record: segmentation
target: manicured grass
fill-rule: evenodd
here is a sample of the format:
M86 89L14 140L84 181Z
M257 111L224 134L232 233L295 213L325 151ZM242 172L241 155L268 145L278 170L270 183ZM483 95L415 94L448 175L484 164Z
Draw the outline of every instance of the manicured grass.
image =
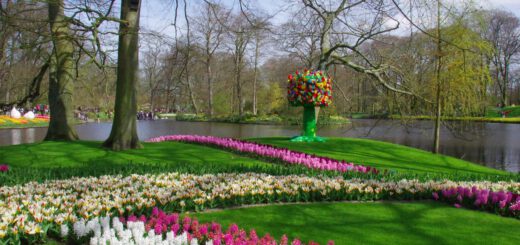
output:
M260 138L251 140L261 143L273 145L303 152L319 155L366 165L384 169L391 169L400 171L419 172L469 173L484 174L506 174L506 172L490 168L444 155L437 155L421 150L414 148L373 140L349 138L328 138L327 142L323 143L302 143L290 142L288 138L279 137L273 138Z
M43 122L33 123L30 122L26 124L20 124L8 123L0 124L0 129L18 128L25 128L42 127L47 127L48 125L48 123L47 122Z
M188 163L195 167L199 166L202 167L208 163L216 163L227 166L240 165L250 166L257 165L269 165L263 162L205 146L191 145L174 142L152 143L144 143L144 149L129 150L118 152L111 151L101 147L101 142L79 141L74 142L45 142L34 144L29 144L0 147L0 163L6 163L11 166L33 168L70 167L81 167L89 164L118 165L140 164L144 163L149 164L167 164Z
M290 239L297 237L305 241L313 240L325 245L328 240L334 240L336 244L505 244L517 244L520 227L520 221L512 218L505 218L493 214L463 209L458 209L441 203L427 202L404 203L400 202L376 202L374 203L335 203L313 204L299 204L243 208L204 213L191 214L203 222L217 221L224 225L226 230L230 224L235 223L245 229L255 229L259 235L268 233L279 239L283 234L287 234Z
M504 111L508 112L507 117L520 117L520 106L507 106L509 107L499 108L491 108L491 109L487 111L486 117L502 117L501 113L499 112Z

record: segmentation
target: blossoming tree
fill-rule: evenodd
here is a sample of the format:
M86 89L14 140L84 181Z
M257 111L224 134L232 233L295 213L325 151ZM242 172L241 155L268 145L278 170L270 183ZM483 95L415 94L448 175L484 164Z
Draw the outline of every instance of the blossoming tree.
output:
M331 102L332 96L331 85L332 79L326 75L324 71L319 70L315 71L305 69L302 74L297 71L293 74L288 75L288 87L287 94L289 103L294 106L303 106L303 128L302 135L292 138L291 141L296 142L324 142L325 139L316 135L316 126L319 108L328 106Z

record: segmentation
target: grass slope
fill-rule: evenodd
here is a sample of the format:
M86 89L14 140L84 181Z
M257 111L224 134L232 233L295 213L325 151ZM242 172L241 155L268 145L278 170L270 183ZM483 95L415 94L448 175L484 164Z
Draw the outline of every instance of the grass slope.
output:
M234 209L207 213L191 214L204 222L217 221L227 227L234 222L244 229L255 229L260 234L268 233L279 239L284 234L290 234L290 239L297 237L305 241L313 240L325 245L328 240L334 240L336 244L517 244L520 227L520 221L510 218L501 217L493 214L455 208L441 203L427 202L407 203L389 202L375 203L342 203L308 204L269 206Z
M349 138L328 138L327 142L323 143L302 143L290 142L287 138L277 137L275 138L264 138L252 139L253 141L265 144L269 144L294 150L341 160L351 161L355 163L371 166L383 169L392 169L401 171L418 172L435 172L454 173L458 172L484 174L505 174L505 172L443 155L437 155L421 150L414 148L373 140Z
M251 166L260 164L263 165L269 165L267 163L245 157L238 156L234 154L209 147L172 142L154 143L144 143L144 149L139 149L116 152L105 149L101 147L101 142L79 141L74 142L47 142L0 147L0 163L5 163L15 167L40 168L63 167L80 167L90 164L96 165L100 164L107 165L150 164L168 164L189 163L196 167L198 166L202 167L208 163L218 163L221 165L240 165Z

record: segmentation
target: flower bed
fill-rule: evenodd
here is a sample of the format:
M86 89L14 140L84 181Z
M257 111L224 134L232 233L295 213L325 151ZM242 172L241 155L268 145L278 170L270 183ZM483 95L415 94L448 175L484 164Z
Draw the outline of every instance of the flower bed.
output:
M177 213L168 214L157 208L153 208L151 216L147 217L143 215L138 216L132 215L125 217L114 218L107 216L101 218L97 217L88 221L82 219L71 224L62 224L60 228L61 238L67 241L78 243L103 244L197 244L208 244L212 245L229 244L257 244L264 245L276 244L285 245L289 244L289 240L286 235L282 236L278 243L274 238L267 234L262 237L258 236L255 230L252 230L248 233L234 224L230 225L227 230L223 230L221 225L217 222L207 223L199 223L198 219L193 219L188 216L182 217ZM291 244L296 245L301 243L299 239L294 239ZM328 245L333 245L333 241L329 241ZM308 244L318 244L312 241Z
M288 164L302 165L309 168L324 170L330 170L344 172L351 171L365 173L372 173L377 174L378 170L370 166L356 165L353 163L348 163L344 161L340 161L333 159L311 155L305 153L297 152L286 149L277 148L272 146L259 144L235 139L209 136L187 135L169 135L149 139L148 142L152 142L175 141L215 146L242 153L246 153L274 160L278 160Z
M512 200L504 206L493 206L498 214L520 218L516 208L520 202L520 183L510 182L468 182L436 181L420 182L416 180L404 180L396 182L320 177L312 177L292 175L276 176L254 173L234 174L198 175L169 173L156 175L109 176L82 178L73 178L66 180L49 181L41 184L33 182L22 185L7 187L0 187L0 212L2 216L0 223L0 238L17 241L22 237L29 237L35 240L42 239L48 231L58 234L60 225L106 216L116 216L149 214L155 206L170 211L202 210L208 208L220 208L248 204L265 203L354 200L403 200L432 199L432 193L459 187L508 193Z
M498 213L504 216L520 217L520 196L515 193L501 190L499 191L494 191L487 189L480 189L475 186L471 187L465 187L459 186L445 189L438 191L432 193L432 197L436 200L441 200L453 204L456 208L465 207L486 210Z
M45 124L49 122L49 118L37 117L33 119L21 118L15 119L17 118L12 118L9 116L4 115L0 115L0 127L9 127L13 126L14 127L21 126L36 125L40 125Z

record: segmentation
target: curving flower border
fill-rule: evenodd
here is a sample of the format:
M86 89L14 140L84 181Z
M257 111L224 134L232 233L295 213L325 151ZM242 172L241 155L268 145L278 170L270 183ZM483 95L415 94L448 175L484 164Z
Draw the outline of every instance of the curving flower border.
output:
M265 174L254 173L234 174L236 173L198 175L169 173L156 175L106 176L49 181L44 183L31 182L24 185L0 187L0 239L11 239L15 242L21 238L42 239L49 230L57 234L61 224L74 223L82 219L89 220L98 217L137 214L148 214L155 206L170 211L202 210L209 208L221 208L249 204L287 202L337 201L350 200L362 201L375 200L414 200L435 198L435 193L461 188L466 189L471 188L473 193L488 192L505 193L508 201L504 205L500 203L502 197L493 202L493 195L479 195L481 199L487 198L488 204L479 208L507 216L520 218L520 182L464 182L403 180L396 182L373 180L350 179L323 177L311 177L300 175L274 176Z
M254 229L247 232L235 224L231 224L227 230L222 230L222 225L216 222L206 223L200 223L196 218L192 218L188 216L181 217L180 213L167 213L154 206L150 216L140 215L141 216L131 215L126 217L122 216L118 218L108 216L95 218L87 221L82 219L71 224L62 224L60 227L60 236L64 240L75 243L88 243L93 245L116 244L126 245L131 244L203 244L210 245L233 244L240 245L244 244L265 245L271 245L275 244L288 245L289 241L287 235L283 234L278 243L275 238L267 234L260 238ZM290 244L295 245L299 245L303 243L296 238ZM309 245L317 245L319 244L310 240ZM334 245L334 241L329 241L326 245Z
M242 153L246 153L253 154L257 156L281 161L288 164L301 165L313 169L345 172L350 171L370 174L368 173L376 174L380 172L375 168L368 166L358 165L350 162L340 161L334 159L312 155L287 149L279 148L273 146L244 141L236 139L210 136L188 135L166 135L148 139L147 142L153 142L174 141L206 145L214 146Z

